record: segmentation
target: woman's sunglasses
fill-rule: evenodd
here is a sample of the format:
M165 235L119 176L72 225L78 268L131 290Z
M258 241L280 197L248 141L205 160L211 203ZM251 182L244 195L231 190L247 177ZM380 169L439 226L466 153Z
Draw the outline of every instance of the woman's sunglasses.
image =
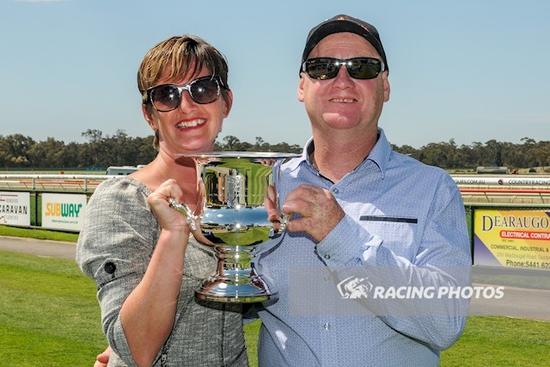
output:
M308 77L319 80L324 80L331 79L336 77L342 65L345 65L349 76L355 79L372 79L377 77L379 73L383 72L385 68L383 62L379 59L368 57L359 57L347 59L339 59L327 57L320 57L318 58L311 58L305 61L302 65L302 71L308 74Z
M209 104L219 99L221 87L225 88L219 77L210 75L195 79L184 85L168 84L159 85L149 88L146 92L146 101L152 104L155 109L160 112L169 112L179 107L181 103L182 93L187 90L193 101L199 104Z

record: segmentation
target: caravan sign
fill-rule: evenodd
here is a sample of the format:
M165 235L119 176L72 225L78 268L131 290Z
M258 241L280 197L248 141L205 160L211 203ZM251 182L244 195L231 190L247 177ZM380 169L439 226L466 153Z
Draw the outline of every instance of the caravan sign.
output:
M0 192L0 224L3 224L19 226L30 226L30 194L27 192Z

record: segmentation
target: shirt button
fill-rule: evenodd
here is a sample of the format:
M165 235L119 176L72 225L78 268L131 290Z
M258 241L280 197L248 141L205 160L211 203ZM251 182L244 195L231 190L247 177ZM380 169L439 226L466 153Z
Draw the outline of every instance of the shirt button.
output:
M329 260L331 258L330 254L325 254L324 257L324 259Z
M106 262L104 265L104 271L109 274L113 274L116 270L116 265L112 262Z
M330 329L330 325L327 321L326 323L324 323L323 327L325 330L329 330Z
M337 188L333 188L332 191L333 193L338 194L339 193L339 189Z

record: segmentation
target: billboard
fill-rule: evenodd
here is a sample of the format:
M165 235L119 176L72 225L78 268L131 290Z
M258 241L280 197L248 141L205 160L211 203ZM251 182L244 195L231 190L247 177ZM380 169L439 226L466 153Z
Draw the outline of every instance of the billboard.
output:
M0 192L0 224L14 225L19 226L30 226L30 193L26 192Z
M482 265L527 268L543 270L550 270L550 210L475 209L474 214L474 265Z
M86 195L82 194L62 194L42 193L42 227L50 229L57 229L75 231L79 231L81 228L84 211L86 204Z

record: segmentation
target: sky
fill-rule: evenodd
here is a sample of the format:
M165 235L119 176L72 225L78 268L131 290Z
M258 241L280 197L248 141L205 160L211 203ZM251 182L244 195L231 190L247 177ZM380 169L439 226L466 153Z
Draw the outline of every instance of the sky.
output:
M364 19L378 27L387 56L390 70L391 98L385 105L379 122L391 143L419 147L429 143L453 140L458 144L469 144L493 139L517 143L524 137L550 141L550 0L466 0L390 0L378 1L280 0L267 2L246 0L173 1L113 0L0 0L0 136L19 133L40 141L50 137L68 142L85 140L80 134L88 129L98 129L111 136L119 129L131 136L148 136L152 133L142 116L136 84L137 68L148 49L170 36L188 33L198 35L210 42L226 56L230 67L229 82L235 96L233 108L220 136L235 135L242 141L254 142L258 135L271 144L282 142L302 145L310 135L310 125L303 106L296 98L299 64L308 31L323 20L342 13Z

